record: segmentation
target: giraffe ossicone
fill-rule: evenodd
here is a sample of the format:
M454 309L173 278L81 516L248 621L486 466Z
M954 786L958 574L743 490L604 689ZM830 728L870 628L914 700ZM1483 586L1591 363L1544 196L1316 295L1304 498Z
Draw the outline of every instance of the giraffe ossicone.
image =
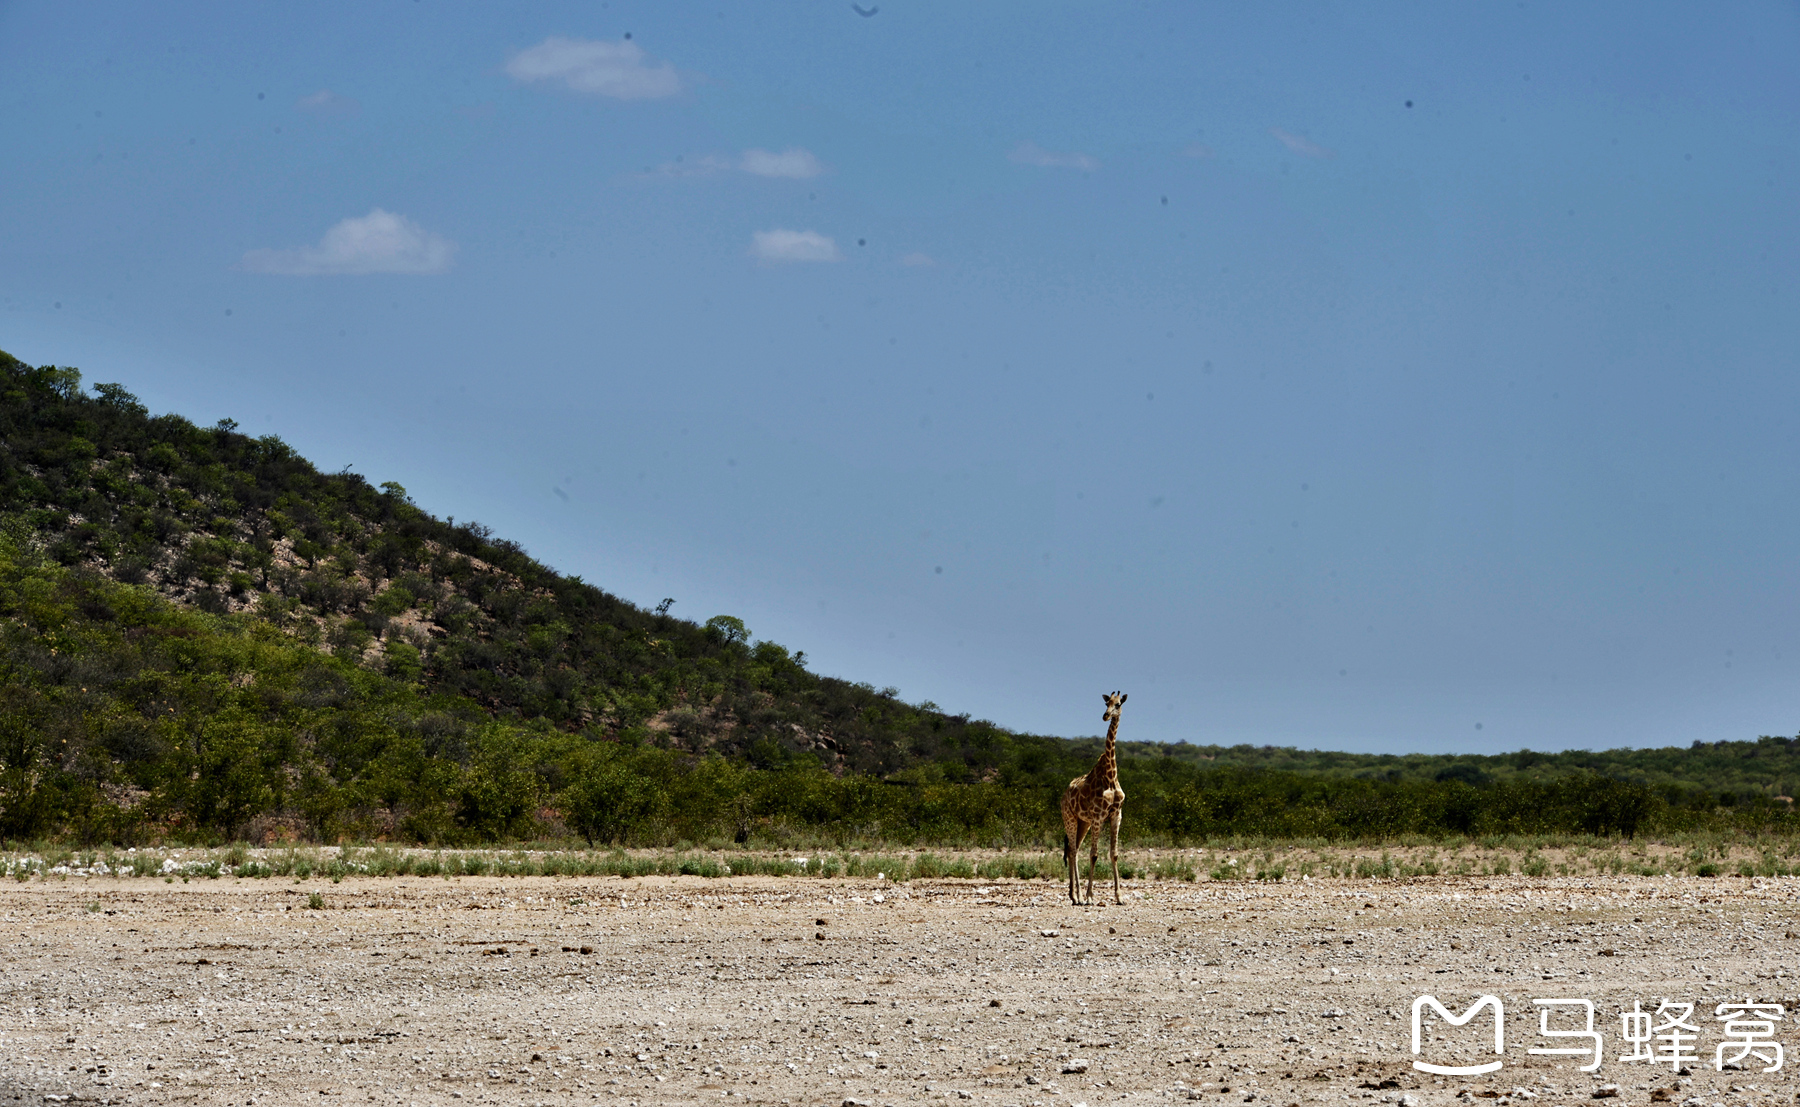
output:
M1098 858L1099 832L1103 825L1110 830L1110 850L1115 904L1121 904L1117 864L1119 833L1125 796L1117 775L1116 742L1121 707L1128 697L1121 691L1103 695L1106 706L1102 719L1109 723L1102 755L1088 773L1071 781L1062 798L1061 811L1065 829L1065 861L1072 904L1082 905L1078 857L1084 836L1092 841L1085 902L1092 903L1093 883Z

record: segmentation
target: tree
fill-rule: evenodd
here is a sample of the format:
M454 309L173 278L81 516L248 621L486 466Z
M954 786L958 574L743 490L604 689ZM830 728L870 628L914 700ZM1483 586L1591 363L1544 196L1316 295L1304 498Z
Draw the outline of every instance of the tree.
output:
M706 631L725 646L747 642L751 633L740 618L726 615L721 615L710 618L705 625Z
M582 835L590 845L615 843L626 837L644 821L656 814L666 794L659 781L637 770L626 754L615 747L612 751L595 749L577 771L571 784L561 793L561 804L567 825Z
M138 417L147 416L147 409L136 396L117 383L99 383L94 386L100 402Z

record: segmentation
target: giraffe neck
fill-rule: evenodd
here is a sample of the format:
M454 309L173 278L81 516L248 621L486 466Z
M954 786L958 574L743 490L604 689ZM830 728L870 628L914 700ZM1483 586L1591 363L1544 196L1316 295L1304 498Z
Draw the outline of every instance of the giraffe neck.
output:
M1110 783L1117 778L1116 757L1116 739L1119 721L1116 714L1109 725L1102 754L1094 769L1094 774L1097 779Z

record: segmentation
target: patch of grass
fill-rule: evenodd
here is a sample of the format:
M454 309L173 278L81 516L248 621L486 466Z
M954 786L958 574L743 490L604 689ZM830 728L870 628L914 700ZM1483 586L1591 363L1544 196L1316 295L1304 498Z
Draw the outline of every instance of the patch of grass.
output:
M1355 865L1355 875L1362 879L1389 879L1399 875L1394 859L1385 851L1378 862L1368 858L1358 858Z
M1186 858L1179 855L1160 857L1150 865L1149 871L1157 880L1175 880L1191 882L1197 880L1197 873L1192 862Z

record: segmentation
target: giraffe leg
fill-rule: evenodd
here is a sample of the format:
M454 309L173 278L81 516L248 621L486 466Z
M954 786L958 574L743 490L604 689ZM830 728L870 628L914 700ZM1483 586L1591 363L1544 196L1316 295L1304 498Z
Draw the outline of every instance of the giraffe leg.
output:
M1110 855L1115 897L1115 904L1122 904L1117 864L1118 850L1118 841L1122 817L1122 809L1115 811L1110 822Z
M1078 854L1086 828L1082 818L1075 790L1080 781L1071 782L1070 790L1065 793L1061 806L1061 812L1065 830L1065 842L1064 857L1071 903L1079 905Z
M1078 832L1066 829L1064 854L1068 891L1072 904L1078 904L1077 891L1077 859L1080 842L1076 836Z
M1064 882L1069 888L1069 902L1075 902L1075 880L1068 875L1075 869L1075 835L1065 829L1062 833L1062 875L1064 875Z
M1093 884L1097 862L1099 838L1102 825L1096 821L1090 839L1090 866L1088 874L1086 892L1084 900L1090 906L1093 902Z

